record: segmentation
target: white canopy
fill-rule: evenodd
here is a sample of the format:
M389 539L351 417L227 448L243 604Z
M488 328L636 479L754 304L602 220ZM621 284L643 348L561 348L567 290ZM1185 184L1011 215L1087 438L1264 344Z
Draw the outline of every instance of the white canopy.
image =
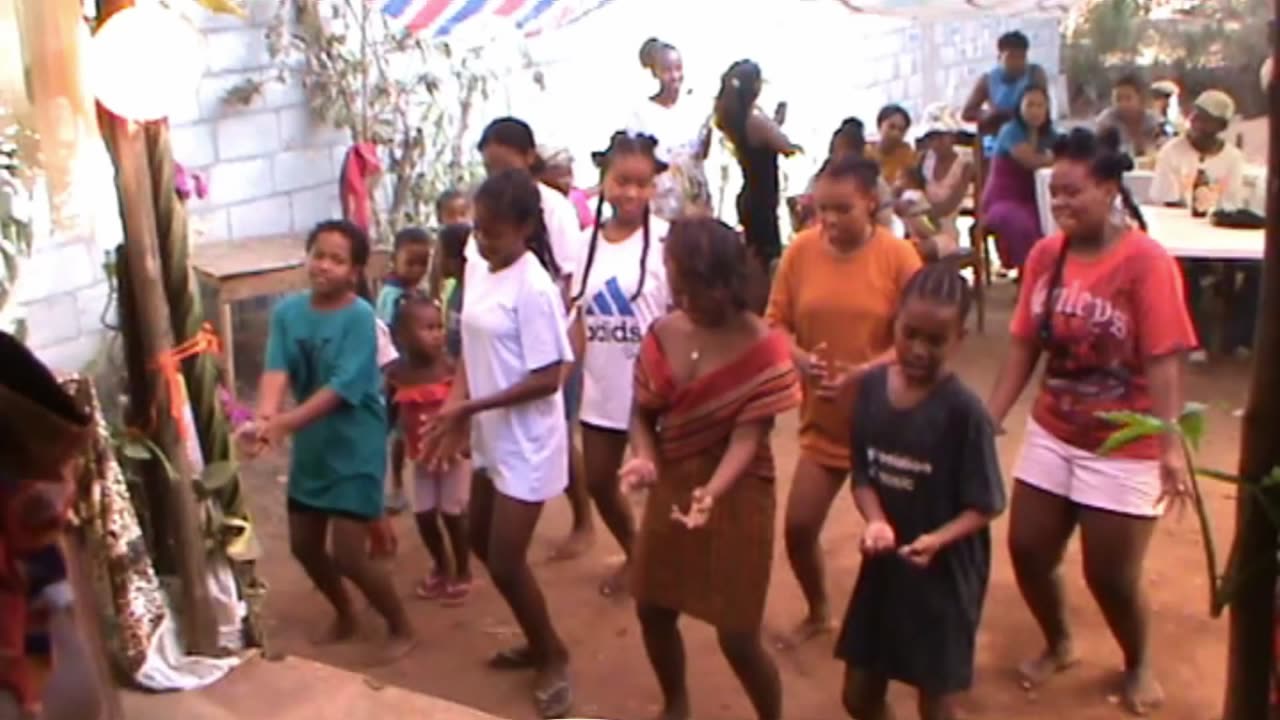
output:
M955 18L968 16L1003 17L1058 16L1068 14L1073 6L1080 3L1071 0L834 0L853 12L904 17L919 20L929 20Z

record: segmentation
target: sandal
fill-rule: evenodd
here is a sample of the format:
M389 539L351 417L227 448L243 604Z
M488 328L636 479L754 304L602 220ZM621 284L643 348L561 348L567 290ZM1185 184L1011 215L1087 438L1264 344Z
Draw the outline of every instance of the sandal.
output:
M441 603L446 606L451 607L458 607L464 605L470 593L472 584L470 580L465 581L447 582L440 597Z
M529 646L518 646L498 651L486 662L490 669L501 671L516 671L533 669L536 665L534 656Z
M535 687L533 695L535 705L541 718L548 719L563 718L571 712L573 704L573 692L567 676L562 669L556 676Z
M438 574L432 574L425 578L416 585L414 589L415 596L423 600L437 600L444 596L446 592L446 582L443 576Z

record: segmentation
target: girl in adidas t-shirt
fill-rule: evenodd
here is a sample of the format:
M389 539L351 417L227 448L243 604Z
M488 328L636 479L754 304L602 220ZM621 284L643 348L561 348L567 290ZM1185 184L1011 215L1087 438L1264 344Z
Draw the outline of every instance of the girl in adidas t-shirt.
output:
M576 314L574 338L583 361L584 379L580 414L584 459L588 486L603 521L629 558L635 525L616 478L625 453L632 400L632 372L641 341L652 323L667 312L671 299L662 257L662 244L669 225L651 213L650 204L655 188L655 178L667 168L655 155L656 141L653 137L619 132L612 137L608 150L592 155L602 172L602 189L594 226L588 233L584 258L576 263L571 288ZM600 592L608 597L624 589L626 563L601 584ZM610 205L612 214L604 220L604 202Z

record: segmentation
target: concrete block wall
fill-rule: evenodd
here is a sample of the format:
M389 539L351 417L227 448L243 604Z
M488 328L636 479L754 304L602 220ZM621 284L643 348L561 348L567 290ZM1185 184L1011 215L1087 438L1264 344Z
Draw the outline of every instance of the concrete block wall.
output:
M188 206L205 242L304 232L318 221L340 214L337 181L340 162L350 139L344 132L317 124L311 117L304 90L299 82L269 83L247 107L226 102L226 92L242 82L267 76L272 63L267 47L266 32L278 0L249 0L249 20L205 13L198 20L204 40L207 71L171 119L175 159L190 169L204 174L209 182L209 197L191 200Z
M248 107L226 104L226 91L245 80L264 76L270 64L265 34L278 0L248 0L248 20L198 10L197 23L204 41L205 73L194 87L177 99L170 120L174 158L189 169L206 175L211 193L203 200L192 199L188 206L199 241L207 242L292 233L300 235L320 220L340 215L336 176L349 139L341 132L315 124L310 115L301 83L270 83ZM38 228L33 255L22 271L16 300L27 320L29 344L46 363L62 371L79 371L96 356L107 331L102 321L114 322L114 308L107 308L108 291L103 265L105 253L119 244L122 236L114 193L104 191L113 183L109 161L96 138L86 143L86 169L75 181L92 205L80 227L65 229Z

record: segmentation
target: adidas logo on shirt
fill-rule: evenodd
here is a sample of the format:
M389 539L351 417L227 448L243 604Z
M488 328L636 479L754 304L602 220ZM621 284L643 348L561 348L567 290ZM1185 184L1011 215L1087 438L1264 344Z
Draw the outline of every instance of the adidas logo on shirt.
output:
M635 310L627 294L622 289L616 277L609 279L601 290L596 293L585 306L587 342L610 343L640 343L642 337Z

